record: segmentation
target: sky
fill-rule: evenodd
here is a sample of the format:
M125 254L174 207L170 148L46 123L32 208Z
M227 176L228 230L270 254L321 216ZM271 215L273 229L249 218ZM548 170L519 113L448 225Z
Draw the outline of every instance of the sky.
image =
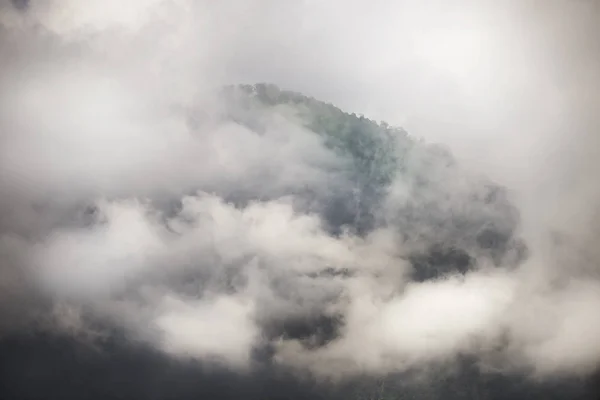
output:
M331 380L362 372L380 375L454 361L464 354L476 357L483 367L521 373L540 379L589 376L599 368L600 255L596 245L600 186L598 182L600 53L599 8L594 2L386 1L255 0L242 3L230 1L148 0L116 1L43 0L0 2L0 248L3 291L0 300L0 334L7 336L38 330L61 333L87 344L117 332L164 362L198 360L243 374L256 371L257 352L271 353L274 364ZM344 162L315 133L276 114L265 115L262 135L217 117L223 106L213 94L222 84L268 82L335 104L344 110L406 128L411 136L447 145L467 171L488 176L506 187L523 220L518 229L531 251L531 257L517 268L491 269L484 259L473 273L430 282L412 282L405 254L420 244L399 245L399 232L381 225L367 235L330 236L322 217L298 194L308 185L320 194L343 181L337 173ZM307 349L299 340L276 338L280 322L317 321L341 316L344 322L331 344ZM181 114L180 110L202 110L208 121L194 129ZM351 270L353 278L326 277L307 279L327 268ZM229 200L242 193L249 198L237 204ZM447 187L459 193L459 183L449 179Z
M464 1L446 2L433 0L388 2L384 1L303 2L263 0L238 5L229 2L188 4L184 2L134 1L125 6L117 2L82 5L73 1L63 1L58 8L52 1L37 1L28 11L31 25L38 19L50 30L76 42L78 35L101 31L127 35L128 39L116 46L111 42L111 57L118 58L156 59L152 68L172 71L171 84L183 92L188 88L186 74L202 75L209 83L274 81L283 87L302 92L371 118L405 126L412 134L451 145L458 154L495 167L509 157L519 172L531 163L531 148L546 146L545 142L556 141L554 134L563 137L575 117L572 98L595 83L596 45L593 38L598 10L591 1L577 1L567 6L554 1L542 6L518 2ZM111 39L97 37L98 46ZM175 57L184 50L186 57Z

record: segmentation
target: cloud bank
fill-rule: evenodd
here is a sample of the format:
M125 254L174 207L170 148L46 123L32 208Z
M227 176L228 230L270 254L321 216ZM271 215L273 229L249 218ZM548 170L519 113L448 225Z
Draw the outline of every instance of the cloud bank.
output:
M0 7L0 171L1 335L43 329L91 340L121 329L128 341L140 341L171 356L217 363L241 370L252 370L262 359L326 378L384 374L449 363L465 355L475 357L483 370L518 371L544 378L594 373L600 362L600 289L596 223L600 187L595 180L598 143L596 55L588 52L595 7L578 3L558 9L548 6L541 17L518 5L501 8L467 1L459 8L471 31L463 31L448 22L459 10L436 2L436 13L409 1L396 3L255 1L247 3L142 0L127 3L62 1L16 2ZM343 182L344 160L284 108L265 111L259 130L225 119L227 106L218 95L222 84L268 80L392 122L403 122L420 135L431 130L431 140L447 140L467 170L475 167L510 187L522 217L521 231L531 255L519 265L496 268L483 256L473 271L432 280L414 281L408 254L428 243L401 240L402 231L393 227L394 216L410 195L399 180L387 196L385 221L363 236L351 231L332 236L322 211L327 191ZM454 194L470 181L453 180L435 169L430 173ZM438 199L432 191L429 198L447 208L470 206L460 200ZM507 50L521 35L526 40L516 51ZM509 21L521 27L505 35ZM455 57L441 50L454 45ZM568 23L556 16L566 11Z

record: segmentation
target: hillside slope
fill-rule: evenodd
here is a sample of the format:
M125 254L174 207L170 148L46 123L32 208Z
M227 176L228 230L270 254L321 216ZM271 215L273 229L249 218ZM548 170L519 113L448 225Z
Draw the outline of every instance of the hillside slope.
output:
M525 245L516 237L519 221L517 209L511 204L505 189L483 177L462 169L448 149L441 145L427 143L411 136L403 129L374 121L360 115L347 113L332 105L295 92L283 90L272 84L229 86L222 91L226 106L223 117L259 131L273 115L286 118L320 135L325 144L344 161L344 167L334 173L334 183L327 188L325 208L320 210L333 232L339 232L346 227L364 235L376 226L390 226L399 231L405 240L421 250L410 255L418 277L424 279L467 269L472 266L475 258L483 257L497 265L514 265L526 256Z

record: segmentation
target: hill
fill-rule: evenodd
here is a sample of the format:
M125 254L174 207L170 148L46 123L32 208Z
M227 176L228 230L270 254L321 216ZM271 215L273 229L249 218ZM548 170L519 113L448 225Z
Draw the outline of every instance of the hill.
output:
M526 248L516 234L519 223L519 213L511 203L506 189L485 178L465 170L446 147L413 137L404 129L369 119L361 115L347 113L332 105L298 93L281 89L274 84L255 84L224 87L222 94L226 106L223 116L259 132L273 114L289 120L319 135L327 147L343 160L345 166L334 172L335 184L328 187L325 201L321 213L333 233L339 233L346 229L365 235L375 227L387 226L399 231L406 242L418 249L408 255L414 266L416 279L427 279L454 272L464 272L473 266L476 260L485 259L497 265L514 265L526 257ZM309 195L312 189L307 186L305 196Z

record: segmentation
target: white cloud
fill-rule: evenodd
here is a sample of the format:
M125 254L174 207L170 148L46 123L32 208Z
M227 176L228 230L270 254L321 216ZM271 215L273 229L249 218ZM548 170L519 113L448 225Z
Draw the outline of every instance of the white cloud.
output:
M240 367L247 366L251 360L251 350L258 340L260 331L254 324L252 317L254 306L248 299L222 296L214 299L197 302L172 298L165 298L160 306L161 312L156 318L155 322L162 334L162 347L168 352L177 356L210 359L215 359L219 362L228 362Z
M488 352L507 331L511 342L503 350L516 363L534 367L541 374L590 371L599 363L596 272L598 268L596 209L600 192L597 182L597 55L588 51L595 31L594 9L584 5L552 7L540 18L526 7L467 1L459 6L443 2L328 2L255 1L247 3L140 0L127 2L33 2L27 12L4 12L0 15L2 74L0 78L0 177L3 247L16 261L0 271L19 287L12 271L27 263L46 294L74 298L170 353L200 357L220 357L239 365L245 364L271 311L278 317L320 309L343 314L342 337L313 353L290 339L280 342L279 360L329 373L362 368L384 371L451 358L462 352ZM517 190L532 258L517 271L469 274L465 277L406 286L407 263L395 231L379 229L366 238L328 236L317 217L283 196L310 185L319 191L337 182L320 167L339 167L339 159L323 147L318 136L296 125L293 120L268 115L261 135L234 123L217 122L221 104L214 100L213 89L224 83L271 81L378 119L404 122L416 134L448 142L469 168L488 173ZM89 228L62 226L74 207L109 198L97 205L106 220ZM231 195L241 190L267 197L260 202L234 206L217 195L184 196L199 187ZM162 214L132 199L158 195L182 201L182 211ZM208 121L194 129L173 108L208 110ZM69 303L61 314L69 327L83 323L78 306ZM348 279L306 276L327 267L356 274ZM470 183L440 175L438 179L459 193ZM388 201L405 201L410 192L398 184ZM550 239L555 229L567 236L559 247ZM187 285L205 285L189 300ZM143 325L152 322L161 334L159 340ZM186 272L200 277L198 282L181 281ZM230 268L241 276L228 283ZM237 294L227 295L226 285Z

